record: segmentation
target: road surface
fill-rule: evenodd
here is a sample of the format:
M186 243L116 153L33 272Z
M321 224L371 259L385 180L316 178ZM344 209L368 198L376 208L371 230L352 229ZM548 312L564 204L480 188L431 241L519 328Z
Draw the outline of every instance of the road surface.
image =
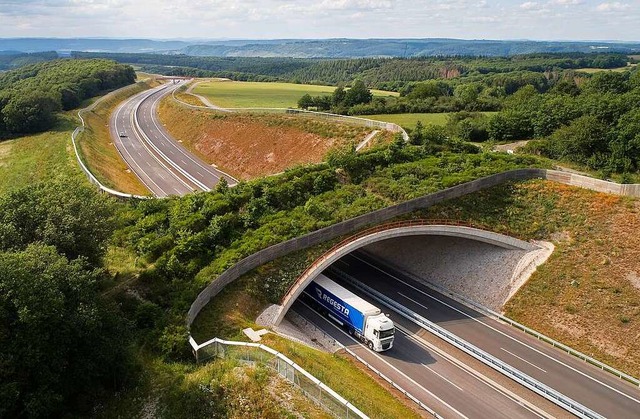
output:
M518 330L473 310L401 274L381 265L361 253L355 253L346 256L336 263L336 267L361 281L376 290L383 293L408 308L506 363L547 385L600 414L609 418L640 418L640 390L633 385L561 351Z
M304 303L297 301L291 309L348 348L419 400L444 418L536 418L553 416L540 409L535 407L507 389L487 378L477 371L454 360L450 357L440 353L419 337L419 331L406 329L402 326L412 327L399 316L390 316L397 326L393 349L377 354L355 340L335 324L317 313ZM542 406L547 402L531 392L529 399L537 400Z
M183 195L196 191L208 191L215 187L222 177L226 178L229 185L237 184L236 180L201 160L170 136L158 118L156 112L160 100L180 86L180 82L176 84L166 84L138 94L122 103L111 116L110 131L117 149L129 167L156 197L165 197L171 195Z

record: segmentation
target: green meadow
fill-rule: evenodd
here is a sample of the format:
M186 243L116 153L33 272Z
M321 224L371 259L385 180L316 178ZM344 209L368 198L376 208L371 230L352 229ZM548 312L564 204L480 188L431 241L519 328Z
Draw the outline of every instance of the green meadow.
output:
M290 107L295 108L299 99L306 93L314 96L331 94L335 90L336 86L326 86L286 83L258 82L241 82L221 80L200 83L193 89L193 93L205 97L214 104L218 106L232 108L236 107L285 108ZM399 96L396 92L372 90L374 96Z

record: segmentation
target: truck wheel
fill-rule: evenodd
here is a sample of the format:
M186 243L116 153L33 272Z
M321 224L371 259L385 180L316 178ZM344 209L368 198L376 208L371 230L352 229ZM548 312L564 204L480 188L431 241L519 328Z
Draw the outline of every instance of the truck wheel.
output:
M369 349L373 350L373 345L372 341L369 341L368 344Z
M354 334L354 329L352 328L348 328L348 331L349 335L353 336Z

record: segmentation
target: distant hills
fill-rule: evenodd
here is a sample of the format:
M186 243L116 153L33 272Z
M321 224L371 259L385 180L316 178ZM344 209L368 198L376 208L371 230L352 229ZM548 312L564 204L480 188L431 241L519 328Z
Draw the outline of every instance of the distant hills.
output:
M468 40L437 38L419 39L332 39L310 40L295 39L273 40L224 40L206 41L80 38L74 39L44 38L0 38L0 54L4 51L31 53L45 51L56 51L64 56L72 51L135 53L182 54L196 56L234 57L275 57L322 58L398 57L443 56L507 56L536 53L603 52L614 52L625 53L640 52L640 42L576 41L487 40Z

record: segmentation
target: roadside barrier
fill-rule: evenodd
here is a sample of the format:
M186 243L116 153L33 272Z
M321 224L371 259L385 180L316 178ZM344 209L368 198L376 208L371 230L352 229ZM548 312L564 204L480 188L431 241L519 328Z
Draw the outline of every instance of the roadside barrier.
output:
M336 269L333 272L352 285L379 302L394 310L402 316L480 361L568 411L582 418L597 419L605 418L592 410L533 378L512 367L479 348L469 343L443 328L428 320L391 299L383 294L360 282L349 275Z
M270 367L283 377L296 386L309 398L340 418L358 418L369 419L366 415L336 392L283 354L263 344L222 340L217 338L212 339L199 345L190 337L189 342L196 356L196 361L200 362L213 357L229 357L251 362L260 362Z
M81 121L81 126L76 127L71 136L72 143L77 161L81 169L90 182L91 183L98 187L101 192L106 193L115 197L125 199L148 199L151 197L124 193L107 187L100 182L87 167L81 158L81 154L78 148L76 140L77 136L85 130L86 124L82 115L83 113L92 111L100 103L126 90L131 90L134 85L129 85L114 91L100 98L95 102L86 108L79 110L77 114Z

